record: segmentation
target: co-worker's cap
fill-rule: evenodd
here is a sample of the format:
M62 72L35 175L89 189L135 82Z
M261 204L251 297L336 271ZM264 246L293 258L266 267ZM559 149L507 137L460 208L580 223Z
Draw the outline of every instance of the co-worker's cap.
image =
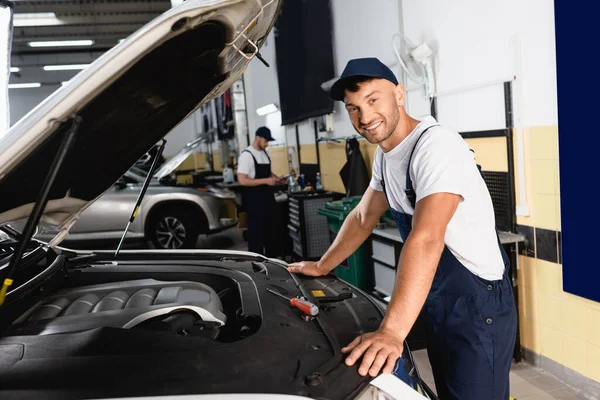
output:
M271 132L269 128L262 126L264 127L259 127L256 132L256 136L262 137L268 141L272 141L276 140L272 137Z
M360 76L365 77L386 79L398 86L397 78L391 70L377 58L359 58L357 59L353 59L348 62L341 76L333 85L330 90L330 98L337 101L342 101L344 98L345 82L348 78Z

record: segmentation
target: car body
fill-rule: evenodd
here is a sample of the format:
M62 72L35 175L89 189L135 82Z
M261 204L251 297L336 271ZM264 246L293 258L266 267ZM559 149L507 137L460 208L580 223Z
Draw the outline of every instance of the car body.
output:
M90 209L149 148L198 107L221 93L240 77L268 35L282 6L280 0L190 0L158 17L104 55L28 114L0 139L0 313L0 399L161 398L225 398L366 400L415 398L426 390L407 345L393 375L359 376L358 365L347 367L340 349L359 334L377 329L386 309L372 297L333 275L317 278L291 275L282 261L251 253L225 250L73 250L60 245L86 209ZM319 314L308 318L266 288L289 297L303 297L319 305ZM36 228L56 227L56 235L46 243L32 238ZM20 232L13 228L23 219L28 221Z
M136 166L131 167L115 184L84 211L70 230L70 234L63 243L71 247L92 246L116 243L120 240L127 228L125 239L129 242L150 242L156 249L170 249L195 248L198 235L217 233L237 225L235 216L236 196L233 192L209 184L196 187L189 185L179 185L170 177L176 169L198 145L202 137L189 143L177 154L161 166L153 175L135 218L129 227L126 227L148 174L145 170ZM36 238L45 241L51 240L57 232L49 228L39 232Z

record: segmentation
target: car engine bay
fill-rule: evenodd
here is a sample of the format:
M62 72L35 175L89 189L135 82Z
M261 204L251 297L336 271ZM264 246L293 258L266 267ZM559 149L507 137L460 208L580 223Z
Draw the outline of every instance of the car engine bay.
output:
M42 273L54 265L54 272L28 290L19 293L3 306L0 315L0 398L33 398L42 394L46 398L85 398L208 393L269 393L292 394L325 399L346 399L356 395L373 379L357 374L358 366L347 367L340 349L361 333L376 330L383 317L382 311L367 295L333 276L318 278L300 277L290 274L284 266L275 262L238 259L226 256L156 253L147 254L123 252L116 258L111 254L52 254L51 249L46 255L25 269ZM288 297L303 297L319 305L319 314L313 318L305 316L283 299L270 293L267 288ZM416 374L406 348L405 369ZM330 301L319 302L319 296L326 296Z

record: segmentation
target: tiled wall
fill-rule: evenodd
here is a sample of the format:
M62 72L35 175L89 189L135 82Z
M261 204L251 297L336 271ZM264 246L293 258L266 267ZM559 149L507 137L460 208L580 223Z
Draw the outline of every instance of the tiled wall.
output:
M325 142L319 143L319 157L321 164L321 169L322 181L324 189L338 193L345 193L345 189L341 178L339 174L346 162L345 141L339 142ZM374 145L365 140L359 140L361 152L370 175L374 155L377 145ZM301 148L301 157L302 163L317 163L316 149L316 145L303 145Z
M279 176L284 176L289 174L288 157L288 146L278 146L276 147L269 147L268 151L271 158L272 166L272 172Z

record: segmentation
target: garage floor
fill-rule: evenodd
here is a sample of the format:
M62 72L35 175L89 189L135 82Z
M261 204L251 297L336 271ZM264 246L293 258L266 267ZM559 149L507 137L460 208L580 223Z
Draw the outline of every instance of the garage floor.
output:
M586 397L578 394L574 389L570 388L562 382L525 362L521 362L513 365L510 375L511 395L515 400L586 400ZM431 389L435 390L433 377L428 359L426 350L417 350L413 354L422 378Z

